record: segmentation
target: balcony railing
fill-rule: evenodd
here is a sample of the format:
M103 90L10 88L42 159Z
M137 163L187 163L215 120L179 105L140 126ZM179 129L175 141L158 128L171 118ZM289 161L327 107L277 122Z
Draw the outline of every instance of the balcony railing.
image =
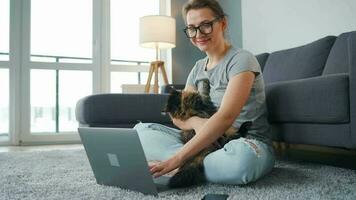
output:
M62 56L44 55L35 54L31 54L31 57L48 58L52 58L55 60L52 62L56 62L59 63L61 59L77 60L92 60L92 58L80 57ZM136 63L136 65L149 64L149 62L145 61L126 60L112 59L111 59L111 62L128 63ZM9 53L1 52L0 51L0 55L9 55Z
M92 58L80 57L62 56L44 55L35 54L31 54L31 57L44 58L53 59L52 63L53 62L58 63L60 63L61 60L83 60L88 61L92 60ZM111 58L111 63L115 62L121 64L111 64L114 65L123 65L127 64L135 66L139 66L143 64L149 64L149 62L145 61L126 60L112 59ZM138 83L136 84L141 84L141 72L138 71L137 74L138 79ZM1 52L0 51L0 55L9 55L9 53ZM42 62L50 62L52 61L39 61Z
M45 55L38 55L34 54L30 57L33 58L33 57L42 58L53 59L53 61L51 62L60 63L62 59L63 60L78 60L87 61L91 62L92 58L80 57L61 56ZM59 70L55 70L56 72L56 89L55 87L56 93L56 104L54 110L54 114L56 125L55 123L56 129L55 127L57 134L59 131L59 115L60 111L59 102ZM139 66L143 64L148 64L150 63L146 61L142 61L124 60L112 59L111 62L121 63L119 64L111 64L114 65L123 65L127 64L135 66ZM138 84L141 84L141 72L137 71L138 79ZM9 55L9 53L0 52L0 55ZM50 62L52 61L45 60L47 61L39 61L42 62ZM68 61L67 62L63 62L63 63L67 63Z

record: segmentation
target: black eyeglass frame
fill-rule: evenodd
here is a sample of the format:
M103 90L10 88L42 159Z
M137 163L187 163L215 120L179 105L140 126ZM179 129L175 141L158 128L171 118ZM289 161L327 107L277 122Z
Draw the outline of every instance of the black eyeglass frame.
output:
M201 34L207 35L213 32L213 24L216 22L221 20L223 18L221 17L216 17L216 18L208 22L204 22L199 25L196 28L195 26L185 27L183 30L185 34L189 39L197 37L196 36L198 31L198 29ZM211 29L212 30L208 33L204 33L200 28L205 25L210 25ZM193 28L195 29L195 33L194 36L189 36L188 32L186 31L189 29L190 29Z

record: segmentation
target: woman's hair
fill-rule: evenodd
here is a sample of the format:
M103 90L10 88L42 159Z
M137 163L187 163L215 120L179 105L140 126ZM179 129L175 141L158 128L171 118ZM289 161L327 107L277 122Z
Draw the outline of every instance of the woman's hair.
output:
M226 15L223 10L219 3L215 0L189 0L183 5L182 12L182 13L184 21L186 21L186 17L187 13L191 10L196 9L208 8L212 10L215 16L215 17L222 18L226 16Z

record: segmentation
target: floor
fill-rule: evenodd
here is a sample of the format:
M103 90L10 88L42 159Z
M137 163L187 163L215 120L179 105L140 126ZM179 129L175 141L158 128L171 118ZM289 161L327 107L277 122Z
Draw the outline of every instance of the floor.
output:
M31 146L0 146L0 153L3 152L15 152L32 151L42 151L55 150L59 150L78 149L83 149L83 145L81 144L69 144L67 145L49 145Z
M351 151L343 149L338 149L321 147L317 147L309 145L283 145L276 149L276 154L279 159L301 160L309 162L313 162L340 167L356 170L356 150ZM36 151L61 150L76 149L83 149L83 144L67 144L65 145L52 145L30 146L0 146L0 152L13 152Z

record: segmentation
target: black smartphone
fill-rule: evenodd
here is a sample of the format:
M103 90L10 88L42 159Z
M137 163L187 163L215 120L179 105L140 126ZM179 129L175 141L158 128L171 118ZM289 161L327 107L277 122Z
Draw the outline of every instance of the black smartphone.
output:
M227 199L229 195L225 194L207 194L201 199L204 200L225 200Z

